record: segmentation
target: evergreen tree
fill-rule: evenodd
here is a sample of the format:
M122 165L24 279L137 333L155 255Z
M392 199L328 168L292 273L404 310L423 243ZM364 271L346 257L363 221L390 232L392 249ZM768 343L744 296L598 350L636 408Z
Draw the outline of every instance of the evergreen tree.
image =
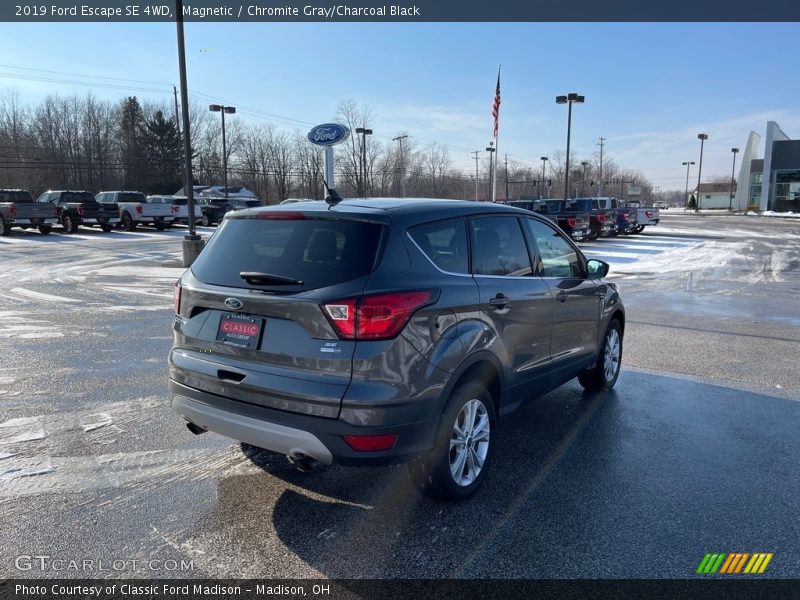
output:
M182 185L180 176L182 143L174 119L164 119L164 113L160 109L146 125L145 145L149 164L151 165L151 174L150 189L157 193L172 193Z
M127 97L122 103L120 126L120 133L121 153L123 168L123 188L138 190L144 188L147 184L147 157L145 145L146 131L144 118L142 109L136 97Z

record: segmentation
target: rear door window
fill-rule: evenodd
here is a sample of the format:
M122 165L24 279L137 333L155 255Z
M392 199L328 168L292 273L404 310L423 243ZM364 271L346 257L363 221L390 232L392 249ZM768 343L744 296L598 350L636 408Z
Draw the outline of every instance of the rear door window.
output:
M409 232L412 238L427 257L440 269L447 272L469 274L467 234L465 219L433 223L414 227Z
M376 260L382 225L359 221L307 218L285 218L245 218L225 220L191 268L193 274L204 283L243 288L270 289L293 292L325 287L365 276L372 270ZM286 277L302 281L301 285L263 285L246 283L239 274L243 272L255 272Z
M530 276L532 272L530 258L518 218L511 216L501 217L484 217L472 219L472 257L473 273L477 275L512 276L511 277Z

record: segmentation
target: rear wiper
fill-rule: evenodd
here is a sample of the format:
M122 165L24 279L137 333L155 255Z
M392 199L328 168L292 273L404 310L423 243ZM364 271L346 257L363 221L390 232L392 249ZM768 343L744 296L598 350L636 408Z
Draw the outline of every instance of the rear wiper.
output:
M256 285L262 284L271 285L303 285L303 281L289 277L261 272L240 272L240 277L248 283Z

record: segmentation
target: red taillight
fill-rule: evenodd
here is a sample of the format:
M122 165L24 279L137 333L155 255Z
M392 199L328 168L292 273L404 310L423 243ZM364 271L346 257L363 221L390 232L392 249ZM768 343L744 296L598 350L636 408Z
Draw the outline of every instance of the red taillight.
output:
M598 222L602 224L605 220L605 215L601 214L598 214L597 217Z
M629 220L629 213L625 212L624 211L621 215L624 221L625 219L625 221Z
M85 213L85 209L81 204L79 207L78 205L77 211L79 215L79 216L83 217Z
M9 208L10 217L15 218L16 216L17 211L16 206L12 205Z
M567 221L567 223L570 228L575 228L577 222L575 218L568 218Z
M645 211L645 213L648 219L652 218L653 216L653 211Z
M323 311L341 339L367 339L376 340L393 338L402 330L415 312L433 301L435 294L430 290L421 290L350 298L322 304Z
M384 435L346 435L341 437L353 450L360 451L383 451L390 450L394 445L398 436L397 434L388 434Z
M180 314L180 307L182 287L181 288L180 280L174 284L174 300L173 304L174 312L176 315Z
M179 211L178 206L173 205L171 208L172 213L177 214Z
M143 212L143 208L141 205L137 205L135 209L137 214L142 214Z
M301 213L295 212L263 212L258 214L257 218L263 220L304 220L305 216Z

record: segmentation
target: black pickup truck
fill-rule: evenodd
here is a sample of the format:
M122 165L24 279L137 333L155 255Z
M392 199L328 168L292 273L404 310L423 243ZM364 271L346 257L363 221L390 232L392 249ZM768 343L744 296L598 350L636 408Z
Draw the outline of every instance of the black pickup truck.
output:
M618 229L616 209L602 207L599 201L595 198L576 198L569 201L567 205L567 211L583 214L588 214L590 218L590 233L588 239L595 240L602 236L605 237L616 235Z
M75 233L80 225L99 225L104 232L110 232L116 224L120 223L120 215L118 205L111 203L98 203L92 193L87 191L47 191L37 199L36 203L50 203L56 207L59 221L63 228L65 233Z
M549 219L555 223L568 235L575 241L580 242L589 238L591 232L589 214L588 212L577 212L568 210L568 201L560 200L521 200L508 202L509 205L535 212Z

